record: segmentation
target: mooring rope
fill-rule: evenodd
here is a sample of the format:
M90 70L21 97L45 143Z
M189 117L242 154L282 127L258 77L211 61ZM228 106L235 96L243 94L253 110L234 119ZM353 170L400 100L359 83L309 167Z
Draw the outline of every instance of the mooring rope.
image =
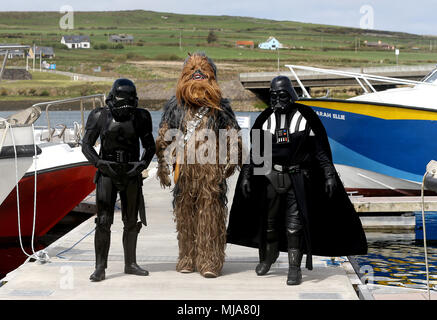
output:
M426 226L424 210L424 185L425 179L428 174L428 172L426 172L423 177L421 189L422 210L422 214L423 234L424 243L425 259L426 272L427 282L427 286L428 300L431 300L430 292L429 273L428 261L426 233Z
M46 251L42 250L35 252L34 247L34 240L36 221L36 208L37 186L37 182L36 178L37 174L37 151L34 133L34 128L32 124L32 130L35 154L34 155L34 178L35 176L34 185L34 206L32 231L31 242L31 246L32 254L27 253L24 248L22 240L21 223L21 217L20 202L19 189L18 166L18 159L16 147L15 139L12 126L8 123L7 124L10 130L14 153L15 171L16 183L17 205L17 211L18 227L19 239L20 247L23 253L28 257L24 263L28 261L33 258L42 263L49 262L49 257Z

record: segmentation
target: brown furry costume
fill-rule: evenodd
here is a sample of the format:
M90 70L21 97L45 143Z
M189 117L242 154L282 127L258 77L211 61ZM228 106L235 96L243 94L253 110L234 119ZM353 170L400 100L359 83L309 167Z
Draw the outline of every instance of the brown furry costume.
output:
M164 151L175 139L167 142L164 137L168 129L179 129L182 133L186 134L188 122L194 119L195 115L202 106L208 106L209 110L195 129L195 134L204 129L212 129L216 138L216 163L201 164L196 161L193 165L186 162L189 157L186 145L183 152L185 161L178 160L180 173L173 191L174 195L173 205L179 245L179 257L176 270L180 272L192 272L196 270L206 277L214 277L219 275L224 262L226 239L227 201L226 194L227 188L226 179L234 173L237 163L241 163L241 138L238 137L237 143L230 143L230 138L226 139L227 150L226 163L219 163L219 129L231 129L240 130L228 100L222 98L221 91L216 80L216 68L212 60L202 53L195 53L187 58L177 85L176 96L170 99L165 105L156 142L158 161L158 171L157 175L163 187L171 187L169 163ZM205 140L197 141L194 134L191 139L196 141L195 146L196 153L204 147ZM230 156L238 153L238 162L230 164ZM173 151L172 156L177 152Z

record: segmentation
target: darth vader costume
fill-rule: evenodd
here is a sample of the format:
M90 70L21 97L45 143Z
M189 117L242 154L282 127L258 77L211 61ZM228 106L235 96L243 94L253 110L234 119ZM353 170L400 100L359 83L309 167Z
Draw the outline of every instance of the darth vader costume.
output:
M104 280L110 244L110 229L113 222L115 204L118 192L120 195L123 225L123 243L125 263L125 273L146 276L149 272L139 267L136 262L136 247L138 234L143 224L146 225L144 202L142 191L142 171L147 168L155 153L155 144L152 133L152 120L148 110L137 108L138 102L135 84L127 79L118 79L114 83L106 101L107 107L94 109L89 115L86 125L86 130L83 140L82 150L87 159L98 168L95 179L97 212L95 238L96 269L90 277L91 281L99 281ZM100 150L99 154L95 151L94 146L100 136ZM140 157L140 140L144 151ZM139 212L141 222L137 221Z
M251 131L252 146L250 163L243 166L238 179L227 230L227 243L259 248L259 262L255 271L259 276L266 274L279 255L280 251L288 252L289 265L287 285L300 285L302 278L300 267L303 253L307 254L306 267L312 270L312 255L332 256L362 255L367 253L367 241L359 217L350 201L332 162L332 156L326 132L319 118L310 107L296 103L297 95L287 77L279 76L272 80L270 90L270 107L262 112L255 121ZM254 163L254 135L261 133L259 151L263 157L264 143L271 143L271 164L268 171L263 174L256 174L254 170L266 163ZM267 140L262 139L264 133Z

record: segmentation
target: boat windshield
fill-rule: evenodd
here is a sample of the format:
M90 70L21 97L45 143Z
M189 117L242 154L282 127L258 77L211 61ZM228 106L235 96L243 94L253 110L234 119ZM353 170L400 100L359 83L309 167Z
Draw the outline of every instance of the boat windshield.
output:
M436 80L437 82L437 69L435 69L423 79L423 82L432 83L437 83Z

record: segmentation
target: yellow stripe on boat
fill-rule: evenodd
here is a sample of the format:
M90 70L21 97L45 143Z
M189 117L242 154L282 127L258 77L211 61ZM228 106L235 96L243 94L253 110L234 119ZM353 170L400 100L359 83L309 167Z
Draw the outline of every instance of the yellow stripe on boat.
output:
M406 107L386 106L369 104L367 103L357 103L349 101L338 101L316 100L300 100L297 102L309 106L347 112L389 120L437 120L437 111L430 111L414 109Z

